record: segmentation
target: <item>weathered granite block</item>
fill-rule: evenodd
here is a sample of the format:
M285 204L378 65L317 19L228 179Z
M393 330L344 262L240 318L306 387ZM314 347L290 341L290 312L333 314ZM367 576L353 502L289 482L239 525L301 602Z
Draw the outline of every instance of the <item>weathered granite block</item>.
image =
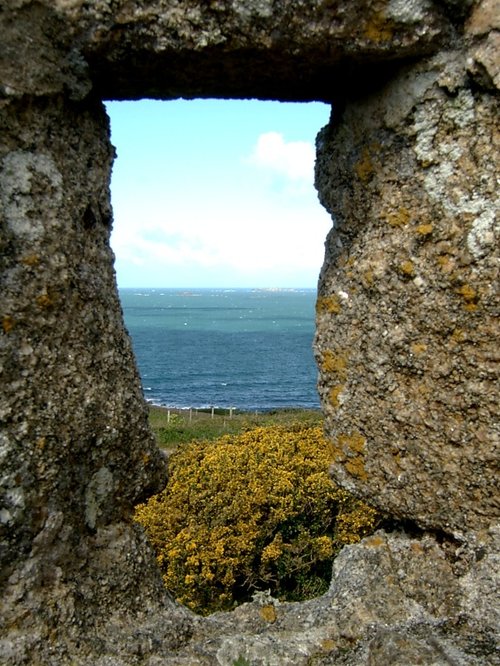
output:
M447 52L403 70L378 93L349 104L318 137L317 185L323 203L333 214L334 226L330 233L318 300L317 356L321 374L320 390L329 430L337 445L334 475L344 485L368 498L393 516L417 521L420 525L449 531L485 528L500 511L497 488L498 432L498 223L496 218L500 205L497 181L499 170L498 100L468 77L462 52Z

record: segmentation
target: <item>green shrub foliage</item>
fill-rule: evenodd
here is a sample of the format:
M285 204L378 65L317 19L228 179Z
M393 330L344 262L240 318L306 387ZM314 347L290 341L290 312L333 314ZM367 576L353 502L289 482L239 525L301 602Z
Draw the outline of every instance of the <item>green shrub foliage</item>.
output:
M375 511L336 486L328 476L328 466L332 458L332 446L323 438L322 428L299 425L287 428L279 426L256 428L239 435L223 437L214 441L197 441L182 446L171 456L169 481L164 491L137 508L136 518L144 527L156 553L166 586L180 602L200 613L224 610L249 599L255 591L269 589L275 597L291 600L307 598L325 592L330 579L332 560L342 545L355 542L374 529L377 519Z

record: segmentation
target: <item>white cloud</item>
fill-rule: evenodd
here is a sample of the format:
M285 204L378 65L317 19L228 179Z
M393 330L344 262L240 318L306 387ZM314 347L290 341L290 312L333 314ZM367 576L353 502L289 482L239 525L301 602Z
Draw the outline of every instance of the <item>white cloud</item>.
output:
M325 237L331 225L330 217L320 206L313 187L315 154L313 137L327 118L329 110L325 105L226 103L215 104L213 100L200 100L187 103L181 100L163 105L155 102L108 104L119 158L114 165L112 183L114 218L112 244L117 260L118 283L138 286L151 284L202 285L233 284L237 286L302 284L314 286L323 258ZM144 106L146 115L139 115ZM300 140L286 140L291 136Z
M115 223L111 240L121 277L129 274L136 284L205 284L204 273L211 282L231 283L235 286L264 284L268 279L270 284L281 286L292 284L314 285L323 260L324 240L332 221L319 203L313 185L315 152L312 143L305 141L288 142L278 132L267 132L260 135L249 158L233 165L227 179L220 181L217 171L208 169L200 184L187 175L184 182L173 184L155 177L154 182L144 179L120 189L115 185L113 199ZM262 180L262 170L283 180L277 188Z
M225 270L236 279L238 275L259 276L268 271L274 273L309 271L313 276L318 274L323 258L323 242L330 224L329 218L317 201L307 199L290 201L285 206L282 200L256 199L251 197L241 202L238 208L222 205L211 207L203 200L193 197L180 205L171 201L171 208L166 212L167 201L143 202L141 208L118 206L114 216L120 220L113 232L113 247L118 260L150 271L154 266L159 275L181 270L216 269Z
M302 181L309 184L314 182L315 147L308 141L286 141L281 133L272 131L260 135L249 160L254 165L266 168L293 181Z

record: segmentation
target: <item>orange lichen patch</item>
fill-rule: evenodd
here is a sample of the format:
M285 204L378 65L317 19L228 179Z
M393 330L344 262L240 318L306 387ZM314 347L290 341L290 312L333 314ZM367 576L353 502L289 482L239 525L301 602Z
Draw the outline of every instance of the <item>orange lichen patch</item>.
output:
M365 450L366 440L360 433L355 433L352 435L347 435L343 434L339 435L338 440L339 446L344 450L353 451L357 453L361 453Z
M365 539L364 544L365 545L369 547L379 547L385 544L385 540L380 536L378 535L374 535Z
M345 468L351 475L363 480L367 480L368 476L365 469L364 462L364 452L366 443L366 439L359 433L354 433L351 435L340 434L338 438L338 445L345 455L343 464Z
M269 623L273 623L277 620L277 615L275 607L271 604L267 604L269 605L262 606L260 610L260 615L262 619Z
M336 314L340 313L342 307L338 297L335 295L324 297L318 297L316 304L316 312L319 314L325 313Z
M342 392L344 388L344 386L339 384L332 387L329 392L329 399L330 403L333 407L338 408L340 405L339 397Z
M345 355L341 354L336 354L331 350L326 350L323 356L322 367L323 372L328 373L336 373L341 379L345 379L347 376L347 359Z
M471 286L466 284L456 290L456 293L463 297L464 303L463 307L468 311L473 311L477 310L478 306L479 295L475 289Z
M385 215L385 219L388 224L393 227L399 227L407 225L409 222L411 217L410 213L406 207L401 207L396 211L389 213Z
M12 316L8 315L4 315L2 319L2 326L4 333L8 333L13 329L15 325L15 321Z
M464 341L465 339L465 333L463 329L457 328L456 330L455 328L451 335L451 340L455 343L460 343Z
M469 312L473 312L477 310L478 308L478 304L476 303L467 303L463 306L465 310Z
M433 224L428 223L426 224L422 224L417 226L415 230L416 232L422 236L426 236L431 234L432 233L434 228Z
M423 353L427 350L427 345L424 343L412 343L411 346L411 350L413 354L418 355L419 355Z
M447 273L453 270L455 265L455 263L449 255L441 255L437 257L437 262L442 270Z
M344 452L337 446L336 447L333 443L332 446L331 453L332 459L332 463L334 464L338 462L342 462L345 458Z
M357 456L348 460L344 464L345 469L353 476L365 481L368 479L368 475L365 469L364 462L362 456Z
M415 269L414 265L410 260L406 260L399 265L399 271L405 276L409 277L413 277L415 274Z
M390 41L393 36L393 23L381 13L376 13L365 27L363 32L363 36L370 41L377 43Z
M55 296L47 291L45 291L37 297L36 301L38 306L45 309L55 305Z
M27 255L21 259L21 262L27 266L33 267L39 264L40 263L40 259L38 255L34 254L29 254L31 255Z
M325 652L329 652L335 649L336 647L336 642L331 639L323 639L321 643L321 647Z
M368 148L364 148L361 159L355 165L354 169L359 179L363 182L367 182L373 174L375 170L373 164Z
M477 300L477 293L475 289L469 285L464 285L458 289L457 288L457 293L461 295L466 302L473 302Z
M424 549L421 544L417 542L413 542L410 547L413 552L418 554L422 554L424 553Z

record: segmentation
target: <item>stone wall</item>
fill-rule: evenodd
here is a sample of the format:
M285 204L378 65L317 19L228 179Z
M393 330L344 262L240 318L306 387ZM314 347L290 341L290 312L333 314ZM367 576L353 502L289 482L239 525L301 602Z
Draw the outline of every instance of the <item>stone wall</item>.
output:
M299 0L158 0L149 3L130 0L6 0L0 9L0 248L1 357L0 660L7 664L234 664L240 657L252 664L499 664L494 642L498 626L498 496L495 485L498 396L496 389L498 274L498 110L500 14L496 0L474 3L416 0ZM387 517L384 531L343 551L335 563L331 588L324 597L302 604L282 604L264 596L232 613L201 620L175 604L164 590L151 551L129 519L134 504L160 487L166 466L149 433L139 379L123 325L108 241L112 221L108 180L113 156L102 98L199 96L332 101L332 120L318 137L317 188L333 220L319 285L316 351L320 372L319 391L336 455L331 472L341 484L380 507Z
M498 399L497 386L498 229L495 218L500 204L496 156L499 146L497 105L489 92L458 68L462 54L453 50L404 69L376 95L348 104L333 127L325 128L319 137L318 188L325 206L332 212L334 221L322 274L318 307L317 357L322 374L320 386L329 429L338 443L334 473L340 482L376 502L393 516L414 520L421 526L452 531L487 526L499 509L495 466Z

